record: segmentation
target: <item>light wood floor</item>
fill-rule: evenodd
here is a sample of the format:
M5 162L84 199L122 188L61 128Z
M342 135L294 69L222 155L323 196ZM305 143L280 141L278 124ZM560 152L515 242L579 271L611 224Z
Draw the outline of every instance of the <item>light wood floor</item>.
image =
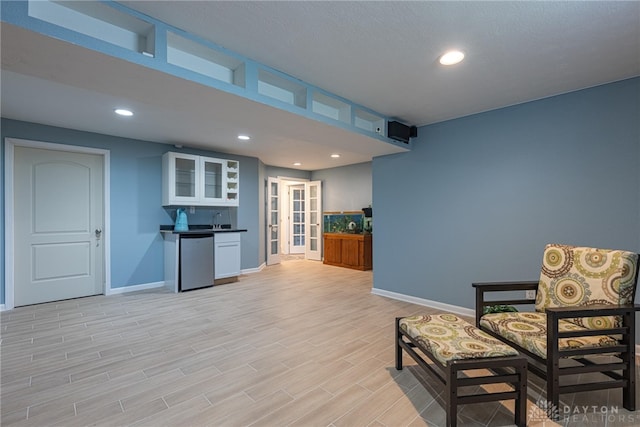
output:
M445 422L439 384L421 374L412 360L406 357L404 371L394 370L393 318L434 310L370 294L373 273L326 266L316 261L292 260L240 278L240 282L179 294L155 291L109 296L100 296L14 309L1 314L1 421L3 426L78 426L82 425L191 426L442 426ZM619 405L616 422L589 407L585 411L590 418L570 419L564 425L640 425L640 415L623 410L619 391L562 396L564 404L590 406ZM512 425L511 402L463 406L459 414L459 424L467 426ZM541 396L541 383L532 381L529 390L529 412L536 410L533 402ZM538 416L529 425L558 425Z

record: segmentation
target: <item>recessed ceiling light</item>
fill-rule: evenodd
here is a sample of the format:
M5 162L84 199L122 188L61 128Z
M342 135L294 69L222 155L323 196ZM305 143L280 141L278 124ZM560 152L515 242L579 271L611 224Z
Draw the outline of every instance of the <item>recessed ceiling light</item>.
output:
M339 158L340 156L340 154L331 154L331 157L334 158Z
M249 140L251 139L250 136L241 134L240 136L239 134L237 138L240 140Z
M460 51L454 50L450 51L449 51L442 55L439 59L440 64L445 65L452 65L456 64L460 62L464 59L464 53Z
M296 162L292 164L295 166L301 166L302 163L300 162Z
M119 108L114 110L115 113L122 116L128 116L126 117L133 116L133 112L127 109L126 109Z

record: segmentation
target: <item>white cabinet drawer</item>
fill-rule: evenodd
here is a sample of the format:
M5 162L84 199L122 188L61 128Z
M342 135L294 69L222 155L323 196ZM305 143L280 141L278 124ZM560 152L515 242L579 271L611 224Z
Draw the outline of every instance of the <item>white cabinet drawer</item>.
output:
M217 243L236 242L240 242L240 233L234 232L219 232L215 233L215 242Z

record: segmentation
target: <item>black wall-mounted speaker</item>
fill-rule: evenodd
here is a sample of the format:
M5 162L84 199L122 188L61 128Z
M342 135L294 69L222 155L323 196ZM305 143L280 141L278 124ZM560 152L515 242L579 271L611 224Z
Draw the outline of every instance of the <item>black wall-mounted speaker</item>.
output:
M407 143L408 143L411 137L417 137L417 126L408 126L399 122L395 121L389 121L388 123L387 136L390 138Z

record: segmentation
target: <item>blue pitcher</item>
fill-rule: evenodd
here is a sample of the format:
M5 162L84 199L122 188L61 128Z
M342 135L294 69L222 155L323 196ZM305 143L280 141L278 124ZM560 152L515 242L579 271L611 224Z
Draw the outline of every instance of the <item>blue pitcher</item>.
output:
M178 208L176 212L176 219L174 229L176 231L187 231L189 230L186 211L182 208Z

